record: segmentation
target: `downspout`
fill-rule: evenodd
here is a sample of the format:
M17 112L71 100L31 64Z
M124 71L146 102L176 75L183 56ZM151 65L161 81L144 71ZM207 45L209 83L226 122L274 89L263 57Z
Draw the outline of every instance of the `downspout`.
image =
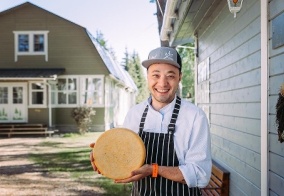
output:
M51 85L47 82L49 81L45 81L45 83L48 87L48 109L49 113L48 111L49 117L49 128L52 127L52 117L51 102Z
M268 194L268 138L268 84L268 5L267 0L261 0L261 56L261 196L267 196Z
M49 115L49 127L50 129L53 125L52 124L52 110L51 105L52 107L51 100L51 83L52 83L56 84L57 82L57 75L54 75L52 79L46 80L45 79L45 83L48 87L48 109L49 113L48 111Z

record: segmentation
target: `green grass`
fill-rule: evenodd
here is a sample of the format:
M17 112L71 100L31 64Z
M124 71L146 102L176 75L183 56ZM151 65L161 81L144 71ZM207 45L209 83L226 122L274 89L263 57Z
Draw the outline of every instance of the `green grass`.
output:
M79 147L71 148L60 148L60 142L41 142L38 146L42 147L59 148L61 149L59 151L47 153L38 151L38 152L29 155L30 159L38 165L52 173L61 172L66 172L76 181L92 187L95 186L103 188L107 193L104 195L125 196L130 195L131 184L117 184L113 182L113 180L103 177L94 178L95 173L92 168L89 158L90 148L77 148Z

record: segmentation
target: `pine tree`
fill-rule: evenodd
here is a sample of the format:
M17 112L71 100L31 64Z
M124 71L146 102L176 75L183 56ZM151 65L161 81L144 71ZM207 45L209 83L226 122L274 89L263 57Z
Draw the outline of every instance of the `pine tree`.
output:
M189 93L194 103L194 96L195 92L194 88L195 86L194 75L195 77L194 68L194 50L186 48L178 48L178 51L182 59L182 75L183 73L182 82L182 97L188 98ZM193 46L193 44L186 45L192 48Z
M132 54L128 54L127 49L125 53L124 64L125 68L128 72L132 78L138 89L138 94L136 98L136 103L139 103L144 100L149 96L149 94L146 83L146 77L144 73L142 68L140 59L139 55L134 50Z

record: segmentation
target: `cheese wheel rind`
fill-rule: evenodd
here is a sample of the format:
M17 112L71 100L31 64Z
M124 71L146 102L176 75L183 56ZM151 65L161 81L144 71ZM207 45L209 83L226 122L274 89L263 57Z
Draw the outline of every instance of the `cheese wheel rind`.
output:
M97 140L93 149L93 156L95 161L95 165L101 173L103 175L109 178L118 180L121 179L125 179L131 176L131 172L141 167L144 163L146 154L146 150L143 142L139 135L132 131L128 129L124 128L113 128L103 133Z

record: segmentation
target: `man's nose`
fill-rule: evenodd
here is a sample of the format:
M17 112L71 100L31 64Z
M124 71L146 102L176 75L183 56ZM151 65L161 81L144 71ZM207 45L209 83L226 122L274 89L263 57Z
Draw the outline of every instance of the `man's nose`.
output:
M161 78L160 76L159 83L161 86L166 86L168 82L166 77L162 76Z

